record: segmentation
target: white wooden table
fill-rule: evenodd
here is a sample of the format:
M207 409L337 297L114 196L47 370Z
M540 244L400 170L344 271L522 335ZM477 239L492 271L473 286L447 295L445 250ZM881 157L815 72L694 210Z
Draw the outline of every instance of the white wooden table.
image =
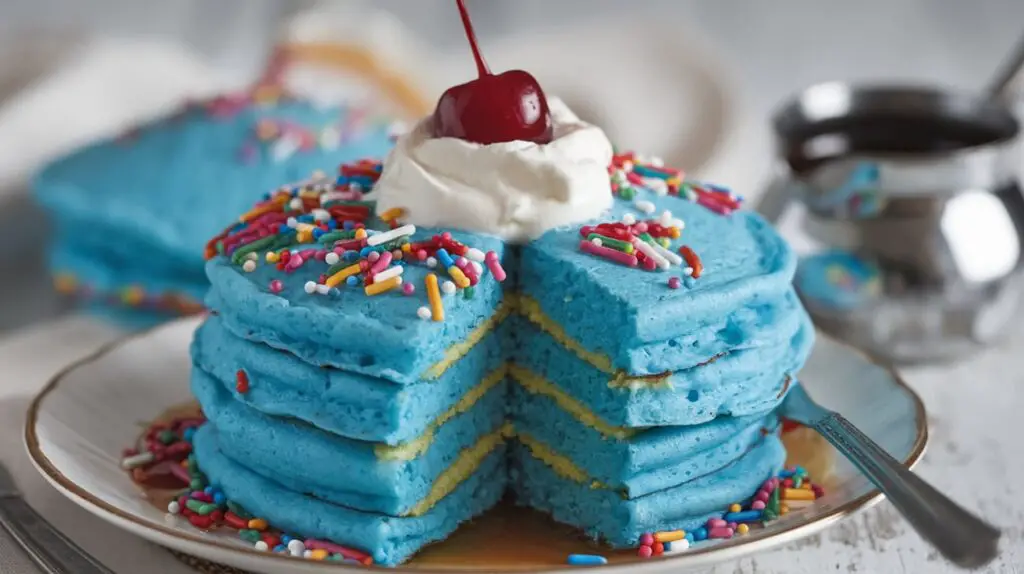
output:
M1024 402L1024 352L1024 327L999 346L958 364L905 370L904 377L923 399L930 415L931 445L918 469L926 478L1006 530L1000 559L986 571L1002 574L1024 572L1024 449L1019 439ZM21 442L21 427L29 399L62 365L119 336L117 331L80 316L42 325L0 340L0 459L11 468L31 503L56 525L114 569L125 574L146 571L180 574L195 572L183 566L163 550L120 531L85 512L53 490L32 470ZM886 502L819 535L797 542L786 548L712 568L712 574L821 574L827 572L908 573L955 572L908 527Z

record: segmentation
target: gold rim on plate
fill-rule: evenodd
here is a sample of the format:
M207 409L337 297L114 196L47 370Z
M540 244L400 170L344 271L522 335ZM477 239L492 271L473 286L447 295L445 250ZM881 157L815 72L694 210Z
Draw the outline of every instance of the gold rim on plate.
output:
M164 323L126 336L102 346L92 353L69 364L52 377L32 401L27 412L24 438L30 458L48 480L96 509L139 527L156 531L166 536L197 544L211 549L240 555L246 558L258 558L291 564L296 558L280 554L269 553L215 541L203 535L179 531L161 524L141 519L99 498L76 484L61 473L41 450L35 427L42 402L64 379L68 374L80 367L98 360L124 344L168 325ZM781 536L794 540L805 530L820 530L853 513L872 506L884 498L880 491L873 489L859 497L829 510L821 516L780 527L771 527L746 536L702 547L698 546L684 553L665 556L627 563L615 563L587 568L596 571L627 567L640 570L660 568L669 561L703 555L743 546L754 545L753 552L765 542ZM896 384L912 398L915 410L916 439L909 455L902 463L911 469L921 459L928 441L928 433L925 407L919 396L892 368L869 354L833 339L832 342L863 357L868 361L886 370ZM406 566L406 570L431 574L447 574L450 570L428 567ZM339 564L306 560L308 567L337 571ZM563 566L546 570L532 568L510 569L504 571L560 572L569 566ZM394 572L403 567L364 566L383 571ZM195 320L194 316L180 320Z

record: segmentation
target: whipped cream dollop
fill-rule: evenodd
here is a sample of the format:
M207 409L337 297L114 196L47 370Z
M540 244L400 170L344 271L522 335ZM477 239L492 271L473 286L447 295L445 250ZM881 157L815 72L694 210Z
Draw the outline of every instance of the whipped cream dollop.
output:
M384 164L383 172L374 189L379 214L397 207L405 211L401 221L421 226L450 228L493 234L512 242L524 242L537 237L550 229L593 219L612 206L608 169L613 153L612 145L601 129L580 120L559 100L552 98L549 102L553 125L553 140L546 144L518 141L484 145L453 138L436 138L431 135L431 116L421 120L412 131L400 137Z

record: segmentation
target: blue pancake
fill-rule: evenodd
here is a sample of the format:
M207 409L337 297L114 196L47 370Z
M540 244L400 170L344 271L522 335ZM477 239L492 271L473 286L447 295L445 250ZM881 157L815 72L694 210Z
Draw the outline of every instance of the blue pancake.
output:
M429 272L438 272L440 281L448 279L443 269L432 270L421 264L405 265L403 280L417 288L416 296L403 296L398 289L372 297L365 294L362 286L340 286L335 297L305 293L304 284L315 280L329 268L325 262L310 261L292 273L281 273L272 265L262 264L249 274L225 257L219 256L208 262L207 271L212 287L207 298L207 306L221 314L225 327L241 337L287 351L313 364L330 366L406 384L433 377L429 372L453 346L466 340L475 330L482 334L495 327L499 305L503 299L502 284L485 275L475 288L472 299L460 295L444 296L445 319L442 323L417 318L417 309L427 304L424 279ZM453 237L484 252L493 251L500 257L504 257L505 245L497 238L471 234L452 233ZM270 280L283 282L283 291L276 295L269 290ZM430 230L419 230L412 241L427 239L436 233Z
M797 259L786 243L765 220L753 212L739 211L723 217L681 197L645 195L659 210L669 210L685 223L680 239L673 241L673 249L686 244L698 254L705 270L698 280L685 279L680 289L667 288L667 277L682 275L678 266L666 272L632 269L579 250L581 237L577 228L552 230L524 247L518 277L521 292L538 302L540 309L586 349L607 355L615 367L633 372L634 364L630 351L635 347L707 331L728 341L744 334L722 321L744 307L757 308L785 297L790 290ZM627 213L636 214L631 204L619 200L604 221L619 220Z
M210 105L192 106L178 114L139 127L126 137L111 138L86 146L42 168L32 185L36 200L52 214L58 229L55 248L59 253L76 252L78 257L57 256L52 260L55 274L74 277L78 283L94 290L118 291L130 285L156 299L162 295L193 296L198 304L208 285L202 272L204 243L250 207L263 194L287 182L308 177L313 170L334 171L339 164L367 157L383 157L392 148L387 124L378 120L345 130L343 141L331 143L321 141L324 130L342 129L357 110L341 107L324 107L290 97L262 103L215 108ZM311 135L310 145L285 154L284 136L261 140L257 126L269 122Z
M517 342L514 353L516 363L529 372L553 383L608 424L623 427L643 427L663 425L694 425L704 423L722 415L740 416L765 412L777 406L785 396L790 380L808 356L813 343L813 328L803 310L795 333L786 334L777 344L729 352L702 365L669 374L664 378L627 384L619 382L555 342L553 338L520 317L513 328Z
M551 467L534 456L529 448L519 443L512 448L510 484L519 504L547 512L557 521L576 526L593 539L603 541L617 548L637 547L640 536L645 533L680 529L689 531L701 527L710 517L720 517L723 510L731 504L749 500L763 482L776 474L784 464L785 450L780 440L774 435L769 435L733 463L711 474L633 499L623 499L616 490L596 487L588 481L583 483L558 474Z
M268 416L234 399L219 382L201 369L192 369L192 390L209 422L217 431L221 445L232 460L289 488L356 509L400 516L416 512L417 505L427 497L441 473L448 470L460 453L478 443L484 435L500 431L504 421L505 385L495 385L466 412L457 414L412 443L390 448L382 444L348 439L328 433L292 419Z
M505 448L501 448L489 454L473 475L421 516L398 518L381 514L360 511L327 502L282 486L278 483L262 476L224 456L215 430L209 425L204 425L195 434L193 441L196 460L209 481L223 491L225 495L255 515L271 518L275 526L300 536L327 540L366 551L379 565L392 566L400 563L427 544L446 538L462 523L493 507L501 498L506 486Z
M196 331L192 347L193 363L219 380L235 398L266 414L297 418L340 436L394 445L411 440L423 434L435 419L481 385L503 366L502 342L497 332L491 333L437 379L404 385L354 372L321 367L308 363L289 353L237 337L225 328L220 316L212 315ZM236 377L239 370L246 371L250 389L243 394L236 391Z

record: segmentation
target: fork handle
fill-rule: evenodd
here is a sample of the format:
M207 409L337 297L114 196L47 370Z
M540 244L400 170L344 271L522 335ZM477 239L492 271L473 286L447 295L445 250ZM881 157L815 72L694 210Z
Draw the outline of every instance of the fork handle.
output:
M944 556L956 565L966 568L980 567L997 556L1000 531L961 507L899 463L873 441L838 413L830 412L810 425L823 436L875 484L923 538L929 542Z
M32 559L48 574L113 574L112 571L103 566L45 520L20 496L0 496L0 526L9 532L14 539L24 548Z

